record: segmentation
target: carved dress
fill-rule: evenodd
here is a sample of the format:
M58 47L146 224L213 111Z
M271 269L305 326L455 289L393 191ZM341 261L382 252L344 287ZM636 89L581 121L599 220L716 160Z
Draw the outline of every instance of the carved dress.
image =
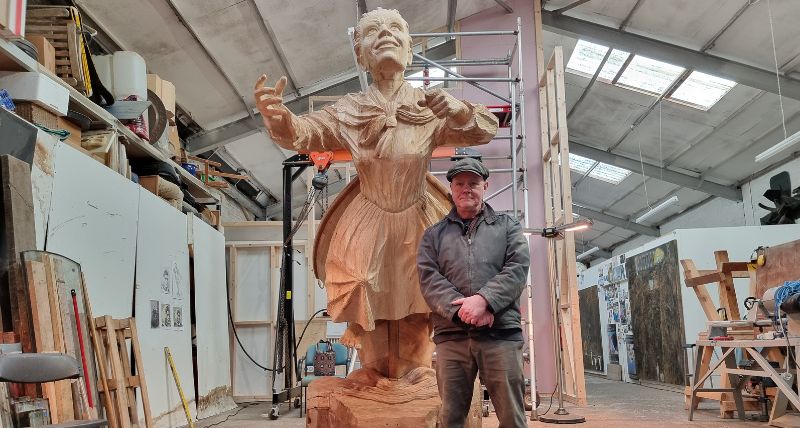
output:
M328 295L328 311L336 322L355 322L368 331L375 330L375 320L397 320L413 314L430 312L420 292L416 263L416 253L424 230L445 216L450 208L446 187L426 171L433 151L437 146L466 146L488 143L497 131L497 119L483 106L466 103L473 115L465 126L458 128L448 126L447 121L436 117L428 107L418 107L417 102L425 99L423 90L414 88L404 82L393 101L388 101L373 85L365 92L345 96L333 105L293 120L297 138L293 141L272 137L281 147L302 151L346 150L350 152L358 175L339 195L320 225L314 251L314 264L317 277L324 281Z

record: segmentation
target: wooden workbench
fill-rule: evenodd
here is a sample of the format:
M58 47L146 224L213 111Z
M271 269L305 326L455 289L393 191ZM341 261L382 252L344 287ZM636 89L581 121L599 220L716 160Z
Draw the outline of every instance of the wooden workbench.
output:
M785 414L788 403L792 403L793 407L800 409L800 396L793 388L797 372L797 364L787 357L782 369L773 368L763 354L771 348L791 347L796 355L800 355L800 338L782 338L769 340L732 340L726 341L698 340L696 344L698 349L696 354L695 371L691 388L691 399L689 409L689 420L691 421L698 402L698 392L718 392L731 394L736 405L739 419L745 420L745 416L741 388L743 381L738 376L752 376L768 378L772 379L779 389L770 414L770 425L777 426L798 426L799 416ZM726 388L703 388L704 382L724 365L731 386ZM722 354L718 361L704 371L702 360L703 351L706 347L720 348ZM740 349L744 355L752 359L757 364L758 369L741 369L737 366L735 353L736 349Z

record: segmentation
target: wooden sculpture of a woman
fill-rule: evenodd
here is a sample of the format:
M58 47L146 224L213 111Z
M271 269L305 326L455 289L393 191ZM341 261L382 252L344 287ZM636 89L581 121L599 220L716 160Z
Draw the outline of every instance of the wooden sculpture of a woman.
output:
M328 310L335 321L350 323L342 342L358 348L362 367L375 370L380 376L398 380L417 367L430 367L433 345L430 339L429 309L420 292L416 263L418 244L425 229L445 216L450 208L446 188L426 171L433 151L438 146L469 146L488 143L497 131L497 120L485 107L458 100L441 89L426 91L414 88L404 81L404 72L412 57L408 25L396 10L377 9L362 15L355 33L355 48L359 65L373 76L373 84L364 92L346 95L333 105L300 117L293 114L281 101L287 78L281 77L273 87L266 86L267 75L258 78L254 94L257 106L273 141L286 149L302 151L348 150L351 154L358 176L336 199L322 221L315 244L314 263L316 274L324 282L328 296Z

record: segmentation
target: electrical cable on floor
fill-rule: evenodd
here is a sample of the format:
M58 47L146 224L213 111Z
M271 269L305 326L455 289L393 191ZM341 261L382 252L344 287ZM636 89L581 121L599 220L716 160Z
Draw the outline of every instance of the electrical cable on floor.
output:
M551 410L553 402L553 398L557 391L553 391L550 395L549 405L548 406L547 410L539 415L539 416L543 416L545 415Z
M243 403L234 413L228 415L224 420L205 426L204 428L209 428L220 425L223 423L227 422L231 417L235 416L244 409L250 407L254 405L261 404L258 402L251 402L247 403Z

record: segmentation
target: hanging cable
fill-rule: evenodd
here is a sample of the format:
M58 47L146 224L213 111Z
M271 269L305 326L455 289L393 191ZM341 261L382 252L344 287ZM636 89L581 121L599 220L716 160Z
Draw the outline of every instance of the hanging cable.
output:
M645 199L648 209L652 210L649 200L648 192L646 183L647 179L644 173L644 168L642 151L641 146L641 141L639 138L637 141L638 145L639 155L641 168L641 172L643 179L643 184L645 195Z
M773 56L774 61L777 86L783 131L785 140L788 136L785 121L785 114L783 105L778 62L777 57L773 23L773 19L770 0L767 0L767 6L770 28L770 32L772 44Z

